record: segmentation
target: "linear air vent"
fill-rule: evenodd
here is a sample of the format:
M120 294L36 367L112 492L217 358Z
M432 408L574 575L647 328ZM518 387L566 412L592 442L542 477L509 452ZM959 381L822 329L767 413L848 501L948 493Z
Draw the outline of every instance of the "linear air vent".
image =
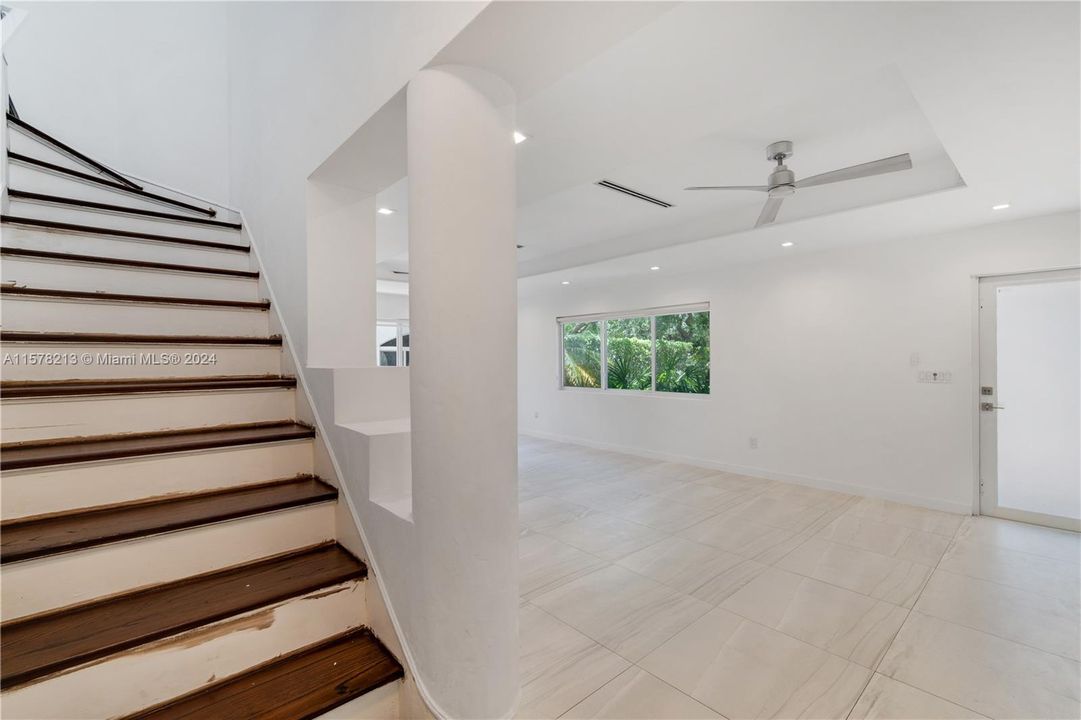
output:
M409 275L409 271L396 270L392 270L392 273L396 275Z
M636 191L608 180L599 180L596 184L652 204L665 208L673 207L672 204Z

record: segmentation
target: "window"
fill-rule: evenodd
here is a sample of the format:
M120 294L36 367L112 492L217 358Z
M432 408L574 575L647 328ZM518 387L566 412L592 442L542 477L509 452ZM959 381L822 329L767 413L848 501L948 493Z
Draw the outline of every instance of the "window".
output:
M601 354L600 321L579 323L570 322L562 323L563 387L571 387L600 388L602 375L601 370Z
M656 356L656 390L664 392L697 393L709 393L710 379L709 312L686 312L655 316Z
M606 330L607 388L626 390L648 390L652 388L651 351L651 317L631 317L605 320Z
M559 318L562 362L562 387L652 393L710 394L710 329L708 304L697 305L661 308L634 312Z
M410 357L410 343L409 326L407 320L398 321L377 321L377 361L379 366L408 366Z

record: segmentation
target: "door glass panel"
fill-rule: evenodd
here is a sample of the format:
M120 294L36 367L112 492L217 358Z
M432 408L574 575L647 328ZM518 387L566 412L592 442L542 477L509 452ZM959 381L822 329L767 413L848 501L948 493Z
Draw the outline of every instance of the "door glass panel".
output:
M1074 280L1000 286L996 293L997 373L996 403L1003 408L996 411L997 429L997 503L999 507L1076 519L1081 517L1081 413L1081 282Z

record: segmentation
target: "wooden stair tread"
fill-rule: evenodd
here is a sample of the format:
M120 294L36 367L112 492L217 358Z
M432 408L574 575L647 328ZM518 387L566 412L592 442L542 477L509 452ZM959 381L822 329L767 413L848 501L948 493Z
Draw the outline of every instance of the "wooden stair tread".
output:
M334 637L310 647L284 656L254 669L212 684L170 701L128 716L125 720L202 720L209 717L218 720L302 720L313 718L353 699L403 677L403 668L368 628L361 628Z
M92 264L155 270L160 270L229 276L256 280L259 276L258 271L235 270L233 269L128 259L27 249L25 248L1 247L0 255L7 256Z
M270 309L270 300L250 301L146 295L89 291L80 291L46 288L36 288L21 286L1 285L0 294L21 296L81 300L108 300L120 302L132 302L238 308L261 310Z
M0 671L0 686L6 689L113 654L285 600L366 576L366 565L335 543L328 544L118 595L90 603L9 622L0 627L0 648L4 661Z
M10 381L0 382L0 398L9 399L104 395L138 393L174 392L273 388L295 388L296 378L279 376L219 376L214 377L166 378L146 379L138 378L91 380Z
M242 224L204 218L193 217L177 214L113 204L21 190L8 188L9 197L18 200L35 201L59 205L66 205L75 207L141 216L151 219L192 223L224 229L241 230Z
M211 217L216 217L216 211L208 207L201 207L172 198L110 180L103 177L82 172L9 150L7 154L10 161L39 168L49 172L68 176L141 197L156 202L170 205Z
M21 342L95 344L166 345L257 345L280 346L283 342L280 336L255 337L249 336L156 335L117 333L42 332L28 331L0 331L0 342Z
M209 249L245 253L250 253L250 246L227 242L186 238L140 231L116 229L43 219L9 215L0 215L0 223L13 226L57 231L69 234L102 236L143 240Z
M302 439L314 437L314 430L308 426L290 421L273 422L116 435L40 440L0 445L0 471L92 461L136 457L158 454Z
M114 506L86 509L33 518L11 520L0 523L0 563L14 562L92 547L112 542L146 536L283 509L333 500L337 497L336 489L314 477L303 477L181 496L122 503Z

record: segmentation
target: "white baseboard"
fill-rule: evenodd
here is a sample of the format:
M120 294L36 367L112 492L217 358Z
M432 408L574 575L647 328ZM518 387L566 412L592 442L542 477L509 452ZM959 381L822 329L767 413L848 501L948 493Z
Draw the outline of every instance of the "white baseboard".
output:
M519 428L519 434L540 439L577 445L602 450L622 453L655 460L674 462L755 477L791 483L821 489L842 492L859 496L883 499L930 509L971 516L972 512L970 505L865 486L802 475L772 471L768 469L724 463L698 457L667 453L614 443L608 443L540 431Z

